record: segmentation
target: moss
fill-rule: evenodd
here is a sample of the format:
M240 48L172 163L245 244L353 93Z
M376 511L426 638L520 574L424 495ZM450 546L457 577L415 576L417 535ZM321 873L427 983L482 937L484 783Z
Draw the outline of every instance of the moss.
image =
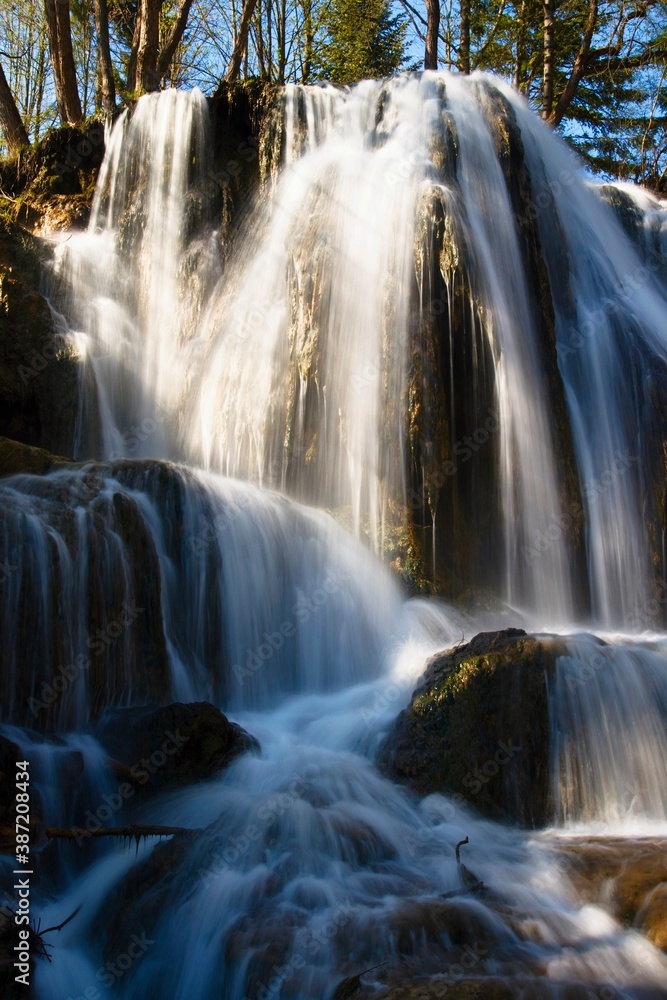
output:
M461 795L487 816L528 826L540 826L548 820L551 808L549 769L549 728L546 680L563 645L557 638L528 636L521 630L511 629L496 633L482 633L465 645L432 657L407 710L403 711L380 749L377 761L384 772L421 793L441 792Z

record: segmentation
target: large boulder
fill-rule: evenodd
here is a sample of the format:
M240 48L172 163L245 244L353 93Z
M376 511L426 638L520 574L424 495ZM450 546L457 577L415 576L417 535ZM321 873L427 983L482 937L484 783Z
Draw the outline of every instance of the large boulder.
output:
M8 476L20 473L42 475L61 465L70 463L69 459L54 455L44 449L31 446L0 436L0 477Z
M546 680L557 656L565 652L562 640L548 636L532 636L518 628L497 632L479 633L469 643L431 657L419 687L414 691L409 707L400 713L392 729L379 748L378 765L383 772L423 795L437 792L452 795L473 805L479 812L492 818L531 827L543 826L552 816L549 764L549 724Z
M218 708L207 702L177 703L155 709L150 707L112 709L105 714L97 729L97 735L113 759L128 768L130 779L149 788L161 788L210 779L222 772L238 755L251 750L259 750L258 741L239 726L229 721Z

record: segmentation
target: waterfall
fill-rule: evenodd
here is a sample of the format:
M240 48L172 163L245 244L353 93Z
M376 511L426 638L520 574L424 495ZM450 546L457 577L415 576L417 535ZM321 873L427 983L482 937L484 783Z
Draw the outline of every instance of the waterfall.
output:
M667 672L664 639L647 647L623 643L608 645L588 638L568 639L569 654L559 658L550 696L551 754L556 817L560 823L622 827L624 822L640 825L667 819Z
M630 602L648 604L654 584L644 513L652 488L644 470L655 363L665 364L664 287L645 267L610 208L592 194L561 142L547 133L513 92L479 73L468 80L429 73L388 82L366 82L351 90L287 87L283 96L282 171L263 189L240 241L224 253L210 219L210 139L202 95L154 94L114 125L88 232L62 246L57 271L70 290L72 325L83 331L98 398L81 410L90 425L91 408L100 414L101 441L87 440L82 455L176 457L292 494L304 502L348 512L353 528L380 549L388 523L425 524L436 573L453 571L463 586L483 585L554 624L590 619L609 626L629 617ZM472 558L465 558L465 511L483 490L478 536ZM517 128L508 139L498 128L500 114ZM659 243L658 222L651 222L645 240Z
M2 703L4 720L42 730L83 729L108 707L156 702L209 700L232 709L268 706L290 693L331 690L370 679L381 671L383 650L397 626L401 604L397 587L379 565L328 517L242 483L170 467L117 463L55 473L49 477L18 476L0 482L5 530L0 541L0 560L13 570L5 582L2 612ZM34 604L25 612L26 595L34 593Z
M39 1000L88 996L101 985L126 999L333 1000L338 981L366 970L376 986L437 974L445 991L465 976L561 999L612 983L610 996L650 1000L666 995L667 959L635 931L625 930L597 904L581 905L548 837L488 822L460 800L437 794L420 799L380 775L372 763L378 747L421 676L426 658L482 632L522 624L534 633L558 632L561 652L546 680L553 825L558 834L665 832L667 821L667 663L664 633L664 422L667 362L664 205L625 186L591 186L564 145L507 86L492 77L427 72L345 88L287 86L276 99L268 170L236 230L223 224L214 128L204 96L170 90L143 98L110 129L88 229L59 244L49 281L54 305L82 360L75 461L44 476L16 475L0 480L2 739L35 761L35 786L45 821L74 824L118 790L103 738L105 712L210 701L257 737L261 751L240 756L219 777L125 804L111 820L181 827L179 834L129 850L113 841L43 850L40 916L53 926L77 910L35 976ZM443 599L407 599L381 557L418 568ZM136 930L142 954L128 951Z

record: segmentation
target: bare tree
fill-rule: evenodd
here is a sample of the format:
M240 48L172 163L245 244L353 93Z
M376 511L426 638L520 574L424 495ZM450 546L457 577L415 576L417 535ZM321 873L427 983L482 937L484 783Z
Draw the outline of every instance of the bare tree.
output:
M541 113L544 120L549 120L552 114L554 99L555 53L555 0L543 0L543 37L544 43L543 66L542 97L542 109Z
M157 73L157 64L159 44L159 19L161 0L140 0L137 19L137 26L135 30L136 48L136 64L134 82L134 90L138 93L150 92L159 88L159 77Z
M183 37L192 5L193 0L181 0L180 6L170 31L159 54L157 62L157 75L160 80L167 74L170 65L178 47Z
M72 43L69 0L45 0L45 11L49 38L50 52L58 110L62 121L68 123L77 123L83 116L78 90Z
M438 37L440 21L440 7L439 0L426 0L427 16L427 27L425 43L425 49L424 68L427 70L433 70L437 69L438 63Z
M98 49L102 91L102 99L104 110L108 115L112 115L115 109L116 100L115 85L109 39L108 0L94 0L94 13L98 44Z
M244 0L240 24L237 38L227 72L224 78L224 82L231 83L238 79L243 58L247 48L249 30L252 18L257 4L257 0Z
M469 74L471 66L470 14L470 0L461 0L460 7L460 34L459 45L458 68L461 73Z
M15 155L24 147L29 145L29 137L6 78L2 65L0 63L0 123L9 152Z

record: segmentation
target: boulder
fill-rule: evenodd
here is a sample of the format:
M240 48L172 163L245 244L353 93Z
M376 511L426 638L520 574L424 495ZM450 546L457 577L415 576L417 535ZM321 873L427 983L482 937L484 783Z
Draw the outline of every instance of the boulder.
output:
M0 436L0 477L23 473L42 475L60 465L70 463L69 459L54 455L44 449L31 446Z
M113 709L107 712L98 725L97 736L112 758L129 769L129 778L139 785L154 789L177 786L210 779L221 773L239 755L250 750L259 751L257 740L236 724L229 721L218 708L206 702L186 704L178 703L155 709L148 707Z
M601 906L623 924L637 928L657 947L667 952L667 844L664 840L613 838L587 838L579 841L563 843L562 847L565 870L581 900Z
M378 750L378 766L385 775L402 782L420 794L444 793L472 804L480 813L495 819L531 827L546 825L552 814L549 766L549 727L547 693L547 678L557 656L565 652L561 639L548 636L531 636L521 629L507 629L503 631L477 634L470 642L432 657L407 709L402 711Z

